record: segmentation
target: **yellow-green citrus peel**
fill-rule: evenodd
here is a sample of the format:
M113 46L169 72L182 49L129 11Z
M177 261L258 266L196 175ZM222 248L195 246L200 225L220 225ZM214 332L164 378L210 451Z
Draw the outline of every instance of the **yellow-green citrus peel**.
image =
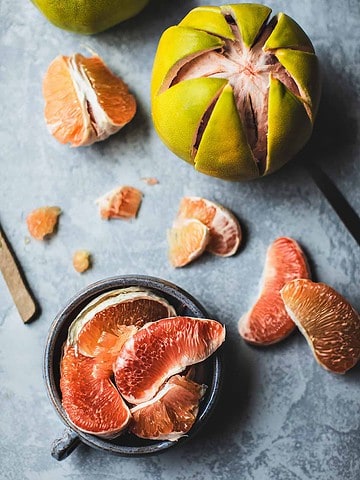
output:
M274 172L287 162L303 147L310 137L319 102L321 88L319 63L310 40L298 24L282 12L270 19L271 9L261 4L235 4L220 6L202 6L191 10L180 23L167 29L160 39L153 66L151 87L152 115L155 128L161 138L171 151L191 164L202 173L229 180L249 180Z
M94 34L105 30L136 15L145 7L149 0L31 0L50 22L60 28L82 34Z

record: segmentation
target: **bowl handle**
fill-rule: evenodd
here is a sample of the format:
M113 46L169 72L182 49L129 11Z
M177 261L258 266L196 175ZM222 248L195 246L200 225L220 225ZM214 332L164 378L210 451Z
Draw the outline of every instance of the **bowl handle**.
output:
M60 461L68 457L77 446L79 445L80 441L78 434L69 428L64 430L64 431L62 436L54 441L52 445L51 454L56 460Z

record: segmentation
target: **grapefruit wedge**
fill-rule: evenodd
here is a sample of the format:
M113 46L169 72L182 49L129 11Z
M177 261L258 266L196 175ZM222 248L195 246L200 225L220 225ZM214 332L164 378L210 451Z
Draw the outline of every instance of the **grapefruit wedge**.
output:
M329 286L323 283L317 283L304 279L288 282L281 290L281 295L288 313L305 337L313 352L318 363L326 369L335 373L344 373L355 365L360 357L360 316L349 303L337 292Z
M131 417L129 409L114 385L110 379L112 372L108 365L102 365L95 359L76 354L73 347L66 347L61 363L61 374L60 385L62 396L62 404L71 423L81 431L103 437L112 438L120 434L127 426Z
M188 317L171 317L147 324L125 342L114 364L115 383L125 400L132 404L138 404L146 402L154 397L164 382L172 376L183 371L186 367L203 361L211 355L223 342L225 338L225 327L215 320L203 319Z
M196 419L199 408L199 403L206 390L206 386L198 384L180 375L175 375L169 379L153 399L131 408L132 420L129 431L139 437L147 439L176 441L187 433L193 425Z
M286 311L285 307L280 295L281 288L288 282L297 278L309 278L310 274L304 254L296 241L291 238L285 237L280 237L273 242L268 249L266 257L261 290L258 299L249 311L240 318L239 323L239 332L243 339L252 344L267 345L275 343L281 340L287 336L293 331L296 326Z
M102 361L108 358L111 362L120 350L124 342L140 328L147 323L171 316L176 314L175 309L163 298L158 296L148 289L133 287L109 291L98 297L87 305L78 315L70 326L68 336L68 344L74 346L77 351L86 356L93 357L102 355Z
M216 203L201 197L191 196L182 198L177 216L177 220L192 219L197 219L209 228L210 239L206 249L210 252L216 255L225 257L230 256L235 254L241 242L242 236L241 228L239 223L235 216L226 208Z
M209 228L197 219L185 219L185 220L177 222L174 225L168 232L169 253L168 254L171 265L176 268L185 266L199 257L204 252L209 241Z

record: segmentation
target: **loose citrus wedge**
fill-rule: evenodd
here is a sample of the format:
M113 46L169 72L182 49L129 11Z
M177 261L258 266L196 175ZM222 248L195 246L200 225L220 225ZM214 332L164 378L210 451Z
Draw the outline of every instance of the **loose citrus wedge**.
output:
M158 296L149 290L135 287L112 290L96 298L83 309L69 327L68 336L68 344L74 346L82 355L101 358L103 362L109 361L111 366L113 360L121 348L124 342L141 327L148 322L154 321L176 314L175 310L165 299Z
M205 250L210 239L210 231L203 223L195 219L191 219L178 222L168 231L169 257L170 263L175 267L182 267L197 259Z
M132 422L130 426L130 431L139 437L148 439L176 441L190 430L196 419L199 407L199 403L206 390L205 385L200 385L180 375L175 375L169 379L153 399L131 408L132 418Z
M136 216L142 200L142 192L139 190L131 186L121 186L108 192L95 201L98 205L100 214L103 219L117 218L122 219L128 219L135 218Z
M118 131L134 117L136 110L136 102L133 96L129 93L127 85L118 77L113 74L98 55L88 58L77 53L70 56L59 56L55 58L48 68L43 81L43 93L45 101L45 118L50 133L61 143L70 143L75 147L88 145L105 139Z
M158 320L160 321L147 324L125 342L114 364L114 371L116 384L120 392L129 403L138 404L152 399L163 383L173 375L181 372L188 366L201 362L210 356L223 342L225 338L225 327L215 320L193 318L189 317L175 317Z
M29 232L32 237L38 240L43 240L47 236L51 235L54 231L57 225L58 219L61 212L60 208L56 206L45 206L34 210L28 214L26 220Z
M216 255L227 257L235 254L240 244L242 235L240 224L233 214L229 210L218 204L201 197L183 197L180 203L177 219L196 219L200 221L208 227L210 232L210 239L206 249Z
M280 295L281 288L288 282L297 278L309 278L310 275L304 254L296 241L287 237L280 237L273 242L268 249L266 257L261 290L258 299L250 310L239 319L239 333L247 342L262 345L266 345L278 342L290 334L296 326L287 313Z
M304 279L288 282L281 290L281 295L288 313L305 337L311 348L318 363L326 369L336 373L344 373L355 365L360 357L360 316L346 300L337 292L329 286L323 283L317 283Z
M61 371L60 386L62 394L62 404L70 421L81 431L109 438L116 436L126 428L131 417L129 409L110 379L112 369L107 367L102 368L95 359L76 354L73 347L66 347L61 363Z

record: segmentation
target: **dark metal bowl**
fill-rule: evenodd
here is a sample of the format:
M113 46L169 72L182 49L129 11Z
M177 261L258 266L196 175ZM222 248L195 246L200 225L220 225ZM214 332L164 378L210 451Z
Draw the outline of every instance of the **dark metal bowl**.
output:
M126 433L115 439L106 439L82 432L70 424L61 403L60 378L60 363L63 344L66 340L70 324L84 307L97 296L109 290L133 286L138 286L148 288L156 294L165 298L174 306L178 315L208 318L207 313L200 303L185 291L170 282L152 277L135 275L113 277L99 281L87 287L70 300L63 310L57 315L50 328L45 348L43 372L49 398L63 422L67 427L62 438L55 441L53 445L52 454L58 461L67 457L81 441L89 446L121 456L140 456L158 453L182 443L193 437L208 419L214 407L220 391L222 368L222 364L219 351L213 354L210 358L196 366L195 380L208 386L206 393L200 404L197 420L187 435L176 442L147 440L141 439L133 435Z

